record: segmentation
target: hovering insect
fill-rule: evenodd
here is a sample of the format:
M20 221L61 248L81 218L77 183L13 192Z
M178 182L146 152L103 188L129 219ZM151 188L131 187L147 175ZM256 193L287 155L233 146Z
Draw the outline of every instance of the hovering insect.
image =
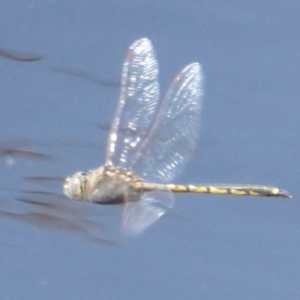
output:
M164 98L159 102L158 66L154 50L150 41L145 37L134 42L130 47L123 66L120 97L118 106L109 132L105 164L86 173L78 172L71 177L66 177L63 189L65 194L70 198L81 201L88 201L100 204L125 204L122 223L125 231L135 234L140 233L152 224L174 206L173 192L185 192L238 195L280 197L291 198L290 194L276 187L272 187L256 185L185 185L169 183L178 176L184 165L191 157L196 147L203 91L203 74L200 64L196 62L188 65L176 76Z

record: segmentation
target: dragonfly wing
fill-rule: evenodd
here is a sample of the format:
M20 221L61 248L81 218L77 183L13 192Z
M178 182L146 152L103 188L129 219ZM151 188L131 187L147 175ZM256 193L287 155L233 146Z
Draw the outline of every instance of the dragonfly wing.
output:
M123 66L120 97L118 106L111 127L108 140L107 156L106 163L127 168L131 167L134 155L148 133L153 123L159 97L158 70L157 62L151 42L147 38L143 38L134 42L130 47L124 62Z
M198 129L200 121L201 100L203 92L203 77L201 67L199 63L193 63L184 68L179 75L175 77L165 97L162 102L152 128L140 149L135 158L136 163L133 168L138 175L147 180L153 182L169 182L179 175L183 165L192 155L195 149L197 143Z
M125 233L132 235L137 235L141 233L154 223L168 211L173 208L174 204L174 195L169 191L152 191L143 194L139 201L126 204L123 214L122 226Z

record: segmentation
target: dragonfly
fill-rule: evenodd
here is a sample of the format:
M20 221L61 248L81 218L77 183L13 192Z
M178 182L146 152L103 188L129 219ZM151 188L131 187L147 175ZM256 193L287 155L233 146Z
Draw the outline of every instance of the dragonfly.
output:
M63 191L69 198L80 201L87 201L99 204L124 204L122 220L122 227L125 232L132 234L139 234L153 224L174 206L174 193L184 193L188 192L208 194L291 198L287 191L274 187L260 185L222 184L203 184L199 185L170 183L179 175L185 165L192 156L196 148L200 116L202 106L204 78L201 65L197 62L187 65L173 80L165 96L161 100L160 95L158 77L158 65L155 52L150 39L142 38L133 43L129 48L123 65L120 96L117 108L109 131L105 164L87 172L77 172L72 176L66 178L63 187Z

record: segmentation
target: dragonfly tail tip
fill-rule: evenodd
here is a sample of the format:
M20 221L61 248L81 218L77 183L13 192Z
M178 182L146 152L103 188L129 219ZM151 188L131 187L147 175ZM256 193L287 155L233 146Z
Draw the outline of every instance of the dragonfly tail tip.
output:
M278 197L289 198L287 199L292 199L292 196L288 191L284 190L279 190L278 195Z

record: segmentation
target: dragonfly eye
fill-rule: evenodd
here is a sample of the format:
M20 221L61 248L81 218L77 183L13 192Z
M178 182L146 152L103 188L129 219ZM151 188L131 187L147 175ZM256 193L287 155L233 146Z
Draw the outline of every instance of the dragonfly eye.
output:
M84 200L84 195L86 184L87 178L87 174L82 172L77 172L71 177L66 178L63 188L64 192L64 194L68 196L69 198L77 200Z

